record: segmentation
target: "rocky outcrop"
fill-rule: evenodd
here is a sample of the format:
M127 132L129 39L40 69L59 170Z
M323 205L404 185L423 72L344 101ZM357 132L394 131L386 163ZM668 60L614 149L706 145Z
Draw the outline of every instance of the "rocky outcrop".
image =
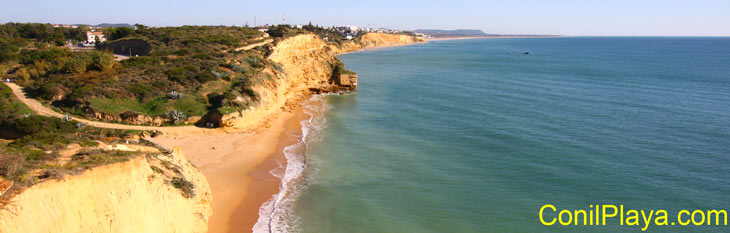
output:
M138 125L160 126L166 124L174 123L175 121L172 119L160 116L154 117L130 111L125 112L118 115L115 115L97 111L90 107L87 107L85 115L86 118L105 122L111 122Z
M352 89L356 89L357 87L357 74L336 74L332 77L334 78L334 83L339 86L346 87Z
M279 64L284 72L268 69L264 71L276 77L273 81L257 85L253 87L260 100L252 107L239 113L234 113L223 116L222 121L223 126L246 130L256 130L284 111L296 106L302 100L308 98L315 93L335 92L342 90L354 89L357 82L356 75L354 81L352 76L346 76L347 82L337 83L339 77L333 77L333 66L337 61L336 55L366 48L411 44L423 41L415 37L404 35L377 33L370 33L363 36L361 40L357 41L346 42L339 46L328 44L313 34L298 35L278 42L268 58Z
M11 199L5 210L0 210L0 232L15 233L52 232L56 233L75 232L127 232L131 233L146 232L207 232L207 222L211 212L211 192L205 177L183 157L181 150L177 149L169 155L147 156L138 156L124 162L101 166L86 171L80 175L68 176L61 180L50 180L34 185ZM184 192L174 186L182 180L194 187L193 192ZM170 170L160 169L165 164Z

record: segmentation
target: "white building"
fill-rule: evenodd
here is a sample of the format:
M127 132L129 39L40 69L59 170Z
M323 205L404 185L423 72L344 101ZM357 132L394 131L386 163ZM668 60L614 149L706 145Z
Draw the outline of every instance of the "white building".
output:
M87 32L87 41L88 43L92 43L98 40L99 42L103 42L106 40L105 35L101 32L96 32L91 31Z

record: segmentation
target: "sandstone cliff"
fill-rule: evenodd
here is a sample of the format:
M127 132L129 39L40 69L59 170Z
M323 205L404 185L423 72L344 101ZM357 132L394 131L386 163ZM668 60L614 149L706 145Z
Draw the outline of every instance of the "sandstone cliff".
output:
M30 187L11 199L6 210L0 210L0 233L29 232L207 232L207 219L211 214L211 198L210 189L204 176L184 158L179 149L170 155L140 156L124 162L106 165L91 169L79 175L68 176L61 180L49 180ZM332 81L333 66L337 61L336 55L362 49L415 43L420 41L410 36L372 33L363 36L361 40L347 42L339 46L328 44L313 34L303 34L286 39L276 44L268 58L280 65L281 69L265 69L273 78L257 84L253 87L259 97L257 104L240 113L234 113L223 116L224 126L251 131L259 129L282 112L295 106L302 100L308 98L314 93L338 91L342 88ZM194 195L187 194L171 184L174 177L181 177L195 186Z
M79 175L68 176L61 180L50 180L33 186L11 199L11 204L7 206L7 210L0 211L0 232L13 233L52 232L56 233L71 232L127 232L131 233L148 232L207 232L207 221L211 213L210 201L211 201L210 189L204 176L184 158L180 150L175 150L172 154L155 156L149 155L135 157L125 162L106 165L90 169ZM194 185L194 194L187 198L185 193L171 184L171 177L181 177Z
M355 42L356 46L351 46L348 50L344 50L344 52L348 52L357 50L361 49L383 47L391 46L404 45L411 44L424 41L424 38L400 34L373 33L368 33L363 35L359 44Z
M267 69L266 71L276 78L271 81L256 85L254 89L259 96L259 100L256 105L240 113L234 113L223 116L223 126L232 127L236 129L253 130L265 125L280 113L295 106L302 100L310 97L313 93L332 92L344 89L332 81L333 64L338 61L336 56L342 53L356 51L361 49L410 44L424 41L420 38L404 35L377 33L367 33L358 41L348 41L339 46L328 44L313 34L298 35L278 42L268 58L281 66L283 72Z

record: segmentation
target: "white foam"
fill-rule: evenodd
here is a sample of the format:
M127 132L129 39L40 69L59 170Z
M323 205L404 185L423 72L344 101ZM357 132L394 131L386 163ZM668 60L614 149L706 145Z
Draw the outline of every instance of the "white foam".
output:
M254 233L269 232L299 232L299 219L294 213L294 203L302 192L306 187L303 181L303 174L306 167L306 152L309 143L315 142L321 140L321 132L326 126L326 121L324 114L329 108L322 95L316 95L303 104L304 108L304 112L310 116L310 118L301 122L302 130L302 137L300 141L292 145L285 147L284 152L286 163L285 167L278 168L271 171L271 174L281 179L280 187L280 191L260 207L258 220L252 229ZM284 169L283 176L279 170Z

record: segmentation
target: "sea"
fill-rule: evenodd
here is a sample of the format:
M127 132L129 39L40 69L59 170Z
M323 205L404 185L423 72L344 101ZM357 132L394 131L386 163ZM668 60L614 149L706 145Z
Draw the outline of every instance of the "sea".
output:
M286 148L287 163L282 177L282 191L264 206L257 227L259 232L498 232L730 232L730 226L707 224L709 217L700 225L679 225L677 215L681 211L730 210L730 37L557 37L448 40L350 53L339 56L347 68L360 74L358 91L313 97L305 106L311 118L303 122L303 141ZM666 210L668 219L665 226L640 220L640 225L628 224L617 216L598 223L585 224L582 216L566 225L541 223L540 209L550 204L557 210L543 209L543 221L569 220L567 215L557 215L563 209L573 214L577 210L595 214L597 206L613 205L640 212Z

